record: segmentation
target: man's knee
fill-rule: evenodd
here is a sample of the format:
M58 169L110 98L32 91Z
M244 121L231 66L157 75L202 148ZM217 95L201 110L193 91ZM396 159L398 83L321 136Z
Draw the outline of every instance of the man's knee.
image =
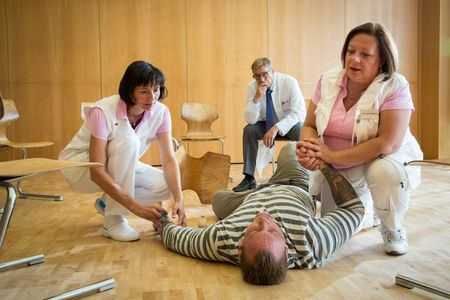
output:
M281 149L278 157L278 161L279 160L285 161L284 160L295 158L293 159L297 160L297 157L295 152L297 143L293 141L286 143Z
M290 130L287 135L290 139L292 141L296 141L300 140L300 136L302 125L302 123L298 122L300 123L295 124Z
M224 202L224 200L225 192L216 192L218 193L214 194L212 201L212 209L215 215L220 219L222 219L226 217Z
M254 136L258 137L260 135L261 131L261 129L257 122L256 124L248 124L244 127L243 132L244 137L249 136Z

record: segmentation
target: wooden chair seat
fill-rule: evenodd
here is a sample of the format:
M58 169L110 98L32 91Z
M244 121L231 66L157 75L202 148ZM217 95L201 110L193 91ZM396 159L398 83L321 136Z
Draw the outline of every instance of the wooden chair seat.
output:
M229 155L208 152L203 156L199 158L195 158L188 155L185 151L182 145L175 153L180 169L180 173L182 190L190 189L196 192L202 204L211 204L213 196L217 191L227 189L228 182L230 171L230 165L231 159Z

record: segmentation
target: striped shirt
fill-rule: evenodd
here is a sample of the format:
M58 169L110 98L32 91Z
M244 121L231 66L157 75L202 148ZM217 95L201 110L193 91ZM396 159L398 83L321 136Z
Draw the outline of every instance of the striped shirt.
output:
M171 223L165 226L161 234L163 242L166 248L187 256L212 261L226 262L239 265L238 249L237 248L239 241L244 235L246 229L258 213L265 211L269 213L282 230L288 247L288 262L289 268L301 268L308 269L320 267L326 259L347 241L353 234L363 218L364 210L362 202L357 198L340 205L337 209L320 218L315 218L315 209L309 194L299 187L288 185L271 185L248 195L242 204L228 217L206 228L191 228L181 227Z

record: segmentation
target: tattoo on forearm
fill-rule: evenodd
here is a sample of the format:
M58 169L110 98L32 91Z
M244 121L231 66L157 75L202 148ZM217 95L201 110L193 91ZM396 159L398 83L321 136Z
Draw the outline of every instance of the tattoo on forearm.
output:
M334 200L337 205L344 203L353 199L357 198L358 196L352 186L345 177L338 172L332 165L328 164L322 164L320 167L320 171L322 172L326 179L329 184Z

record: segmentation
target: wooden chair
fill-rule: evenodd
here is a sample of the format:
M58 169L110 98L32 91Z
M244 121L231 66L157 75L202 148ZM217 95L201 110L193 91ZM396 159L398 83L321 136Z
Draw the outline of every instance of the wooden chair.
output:
M13 100L3 99L0 93L1 107L2 114L0 117L0 146L6 148L11 149L17 149L22 151L22 158L26 158L28 148L34 148L45 147L53 145L55 143L49 141L41 142L14 142L10 140L7 135L7 130L10 125L18 120L19 116L16 106Z
M182 145L175 153L180 169L180 173L182 190L190 189L196 192L202 204L211 204L213 196L217 191L227 189L228 182L230 171L230 163L231 159L229 155L208 152L200 158L195 158L188 155L185 151Z
M217 109L217 105L214 103L183 103L182 106L181 117L187 124L187 133L181 137L181 141L194 142L217 141L221 143L221 153L224 154L224 140L225 136L218 135L214 135L211 130L211 124L219 118Z
M25 159L27 156L27 149L32 148L37 148L50 146L55 143L47 141L43 142L14 142L10 140L7 135L8 129L10 125L18 120L19 116L16 106L13 100L3 99L0 93L0 104L1 108L0 110L2 113L0 116L0 150L7 150L16 149L20 150L22 153L21 159ZM20 187L20 181L17 181L16 189L19 198L29 198L46 199L55 200L59 201L63 199L60 195L47 195L28 193L23 192Z

